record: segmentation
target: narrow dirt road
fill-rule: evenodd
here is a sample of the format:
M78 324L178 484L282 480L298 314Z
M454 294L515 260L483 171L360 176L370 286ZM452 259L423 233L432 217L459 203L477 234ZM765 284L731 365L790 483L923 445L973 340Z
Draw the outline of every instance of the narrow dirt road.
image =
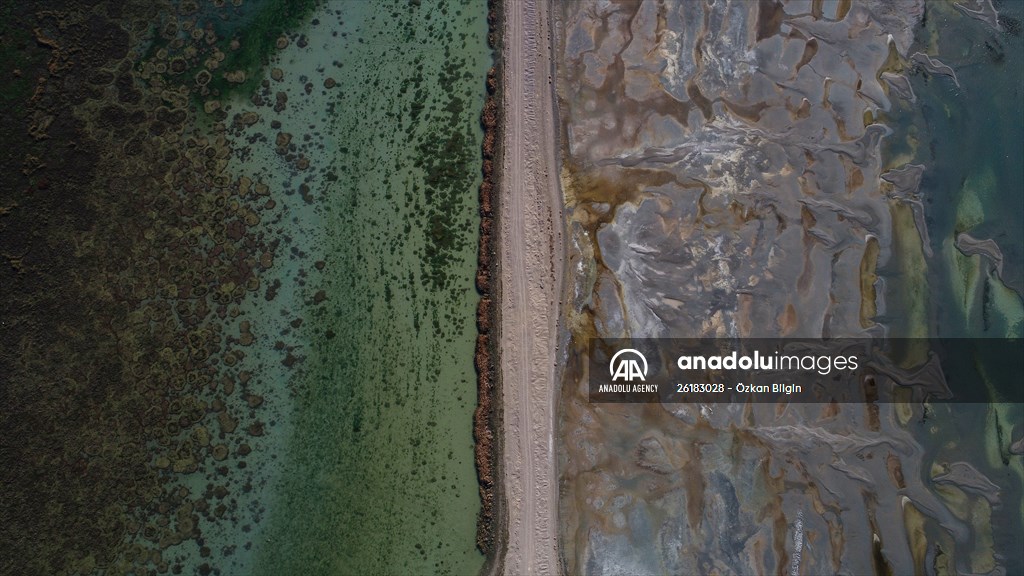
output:
M549 574L558 571L556 540L557 484L553 445L555 391L557 380L556 352L562 269L561 198L557 173L555 120L550 79L549 9L547 0L504 0L504 144L500 194L501 236L501 364L503 385L505 492L508 504L509 538L504 567L508 575Z

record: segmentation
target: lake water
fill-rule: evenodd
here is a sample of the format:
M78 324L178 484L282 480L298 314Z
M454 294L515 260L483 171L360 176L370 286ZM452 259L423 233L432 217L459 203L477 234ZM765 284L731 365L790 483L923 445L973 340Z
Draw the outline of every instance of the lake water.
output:
M274 105L284 92L288 103L276 114L260 106L258 122L233 141L241 149L237 170L259 173L261 180L285 195L267 229L282 241L267 286L274 289L273 299L259 298L246 313L258 318L260 349L245 359L266 382L277 420L264 437L267 449L250 462L264 482L252 495L251 533L245 536L226 571L322 574L389 573L469 574L478 571L484 558L474 547L479 500L473 459L472 414L477 399L473 358L475 340L477 208L482 133L478 121L485 94L485 74L491 63L484 2L370 2L330 1L321 6L265 70L264 100ZM219 535L226 543L239 538L242 522ZM254 109L248 101L236 100L230 113Z

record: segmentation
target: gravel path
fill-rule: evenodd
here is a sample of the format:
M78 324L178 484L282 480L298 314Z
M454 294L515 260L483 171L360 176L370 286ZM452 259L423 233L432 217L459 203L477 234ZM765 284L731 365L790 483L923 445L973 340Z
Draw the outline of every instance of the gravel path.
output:
M504 421L504 485L508 505L509 539L504 567L509 575L557 573L556 525L557 491L553 445L558 307L562 277L561 198L555 156L556 136L549 71L550 42L547 0L507 0L503 4L505 24L504 79L504 145L500 194L501 234L501 355Z

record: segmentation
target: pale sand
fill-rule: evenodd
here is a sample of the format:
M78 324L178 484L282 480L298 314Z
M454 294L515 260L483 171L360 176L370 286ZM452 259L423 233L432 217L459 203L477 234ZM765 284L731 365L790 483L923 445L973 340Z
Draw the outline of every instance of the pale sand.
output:
M503 73L503 156L499 195L500 209L501 319L500 358L502 376L504 488L507 501L508 539L504 570L511 575L558 573L557 537L557 484L553 439L557 373L558 303L561 295L563 257L561 215L562 201L557 172L555 117L551 98L549 0L504 0L503 5L504 28Z

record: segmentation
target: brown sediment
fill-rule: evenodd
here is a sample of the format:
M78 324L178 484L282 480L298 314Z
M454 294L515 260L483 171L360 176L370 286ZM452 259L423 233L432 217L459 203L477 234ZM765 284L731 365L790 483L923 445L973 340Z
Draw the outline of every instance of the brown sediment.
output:
M481 573L499 572L504 550L503 523L503 498L498 487L501 462L501 421L500 380L498 366L498 339L494 328L498 325L500 307L496 305L498 295L497 270L496 204L494 194L497 189L498 175L495 168L501 132L499 104L500 92L499 55L501 0L488 0L488 42L495 54L496 64L489 69L486 82L487 94L481 117L481 123L484 133L482 148L482 180L479 190L480 227L476 287L481 296L477 311L477 337L474 363L477 374L478 399L474 415L475 464L477 471L481 504L477 525L476 546L487 557Z

